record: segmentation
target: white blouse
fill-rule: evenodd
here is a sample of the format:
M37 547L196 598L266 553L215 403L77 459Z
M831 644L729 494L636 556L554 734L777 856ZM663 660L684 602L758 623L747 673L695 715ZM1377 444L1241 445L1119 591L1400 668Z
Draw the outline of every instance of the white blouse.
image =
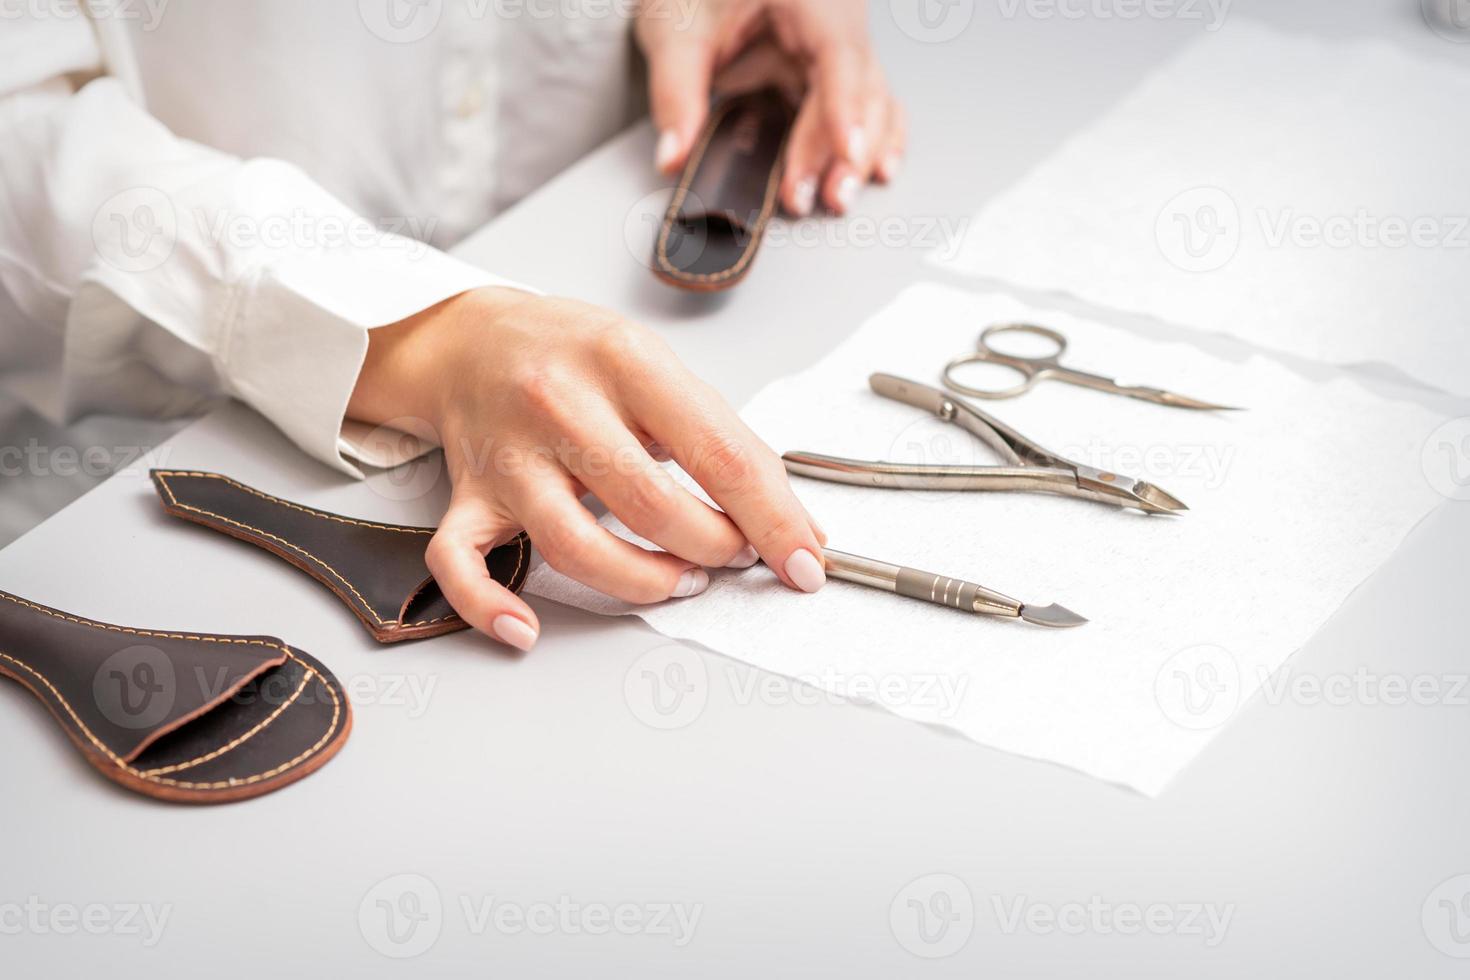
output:
M628 24L632 0L75 0L0 0L0 385L59 422L94 412L169 417L191 413L223 393L252 404L310 454L355 475L350 459L389 465L381 439L368 448L343 416L373 327L397 321L465 289L504 281L440 252L630 121L640 97Z

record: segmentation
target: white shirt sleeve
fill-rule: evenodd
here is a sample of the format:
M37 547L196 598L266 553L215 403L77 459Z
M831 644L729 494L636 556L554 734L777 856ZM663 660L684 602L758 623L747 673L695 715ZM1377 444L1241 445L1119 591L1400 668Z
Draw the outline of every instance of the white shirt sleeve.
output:
M86 21L7 21L0 43L0 295L13 312L13 323L0 326L0 372L27 380L32 402L63 419L98 410L166 413L194 397L223 392L254 406L308 453L345 472L361 475L350 460L390 466L421 451L408 439L363 439L363 427L344 426L346 407L366 353L369 329L397 321L470 288L512 284L410 238L387 232L355 213L291 164L269 159L241 159L176 137L131 99L119 81L102 74L101 58Z

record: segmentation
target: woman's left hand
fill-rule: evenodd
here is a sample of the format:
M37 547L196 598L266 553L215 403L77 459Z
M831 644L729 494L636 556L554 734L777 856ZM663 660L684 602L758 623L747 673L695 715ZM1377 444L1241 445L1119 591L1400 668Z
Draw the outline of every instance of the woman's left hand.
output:
M636 36L649 63L652 116L659 133L655 165L666 174L682 168L706 119L711 95L748 91L774 84L801 103L786 152L780 199L787 211L800 217L811 213L819 201L839 214L849 210L860 188L872 180L887 182L897 175L906 146L904 111L890 91L870 44L864 0L704 0L692 6L675 0L643 0L636 24Z

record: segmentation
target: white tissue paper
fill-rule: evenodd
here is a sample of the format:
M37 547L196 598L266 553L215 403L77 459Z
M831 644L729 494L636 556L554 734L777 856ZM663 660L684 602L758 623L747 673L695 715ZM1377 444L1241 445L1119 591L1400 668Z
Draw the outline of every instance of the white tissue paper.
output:
M946 360L971 348L984 324L1022 320L1048 324L1069 336L1068 363L1248 409L1234 414L1183 411L1049 381L1017 399L982 404L992 414L1053 451L1156 483L1191 507L1182 517L1153 517L1085 500L1038 494L865 489L793 478L793 485L836 549L980 582L1029 603L1059 602L1092 621L1064 631L973 615L834 580L813 596L788 591L765 567L714 572L704 595L638 609L601 596L541 565L531 574L529 592L601 614L639 614L657 630L833 692L876 702L905 717L949 727L990 746L1063 764L1153 795L1208 742L1244 700L1309 637L1440 499L1420 470L1421 447L1438 420L1419 406L1380 398L1351 380L1315 383L1260 355L1241 363L998 297L923 284L909 288L816 366L765 387L741 414L778 451L800 449L866 459L985 464L998 462L965 431L870 392L867 375L878 370L933 384ZM603 523L625 538L638 539L610 517Z
M1470 72L1401 52L1382 40L1324 41L1287 36L1238 19L1184 49L1115 108L1075 137L974 217L959 251L932 261L952 272L1076 295L1091 302L1239 338L1330 363L1384 362L1449 392L1470 393L1470 126L1460 125L1470 101Z

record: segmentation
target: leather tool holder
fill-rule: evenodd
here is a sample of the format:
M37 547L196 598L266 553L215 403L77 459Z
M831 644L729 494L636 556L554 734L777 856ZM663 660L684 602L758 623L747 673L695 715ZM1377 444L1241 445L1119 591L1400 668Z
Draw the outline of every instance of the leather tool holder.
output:
M217 473L153 470L150 475L168 513L259 546L305 571L331 589L365 625L375 640L384 643L434 636L467 628L467 624L455 613L427 570L423 554L435 529L392 525L355 519L310 508L266 494ZM519 592L529 569L530 543L523 534L486 554L487 568L492 578L513 592Z
M278 790L318 770L340 750L352 728L352 709L337 679L315 659L273 637L221 635L132 628L89 620L0 592L0 674L19 682L44 703L86 759L99 772L128 789L161 800L180 803L224 803L251 798Z
M777 206L784 147L795 117L794 109L778 90L768 89L725 99L713 108L707 126L692 150L661 223L653 254L653 271L661 280L687 290L714 291L733 287L747 275L767 225Z

